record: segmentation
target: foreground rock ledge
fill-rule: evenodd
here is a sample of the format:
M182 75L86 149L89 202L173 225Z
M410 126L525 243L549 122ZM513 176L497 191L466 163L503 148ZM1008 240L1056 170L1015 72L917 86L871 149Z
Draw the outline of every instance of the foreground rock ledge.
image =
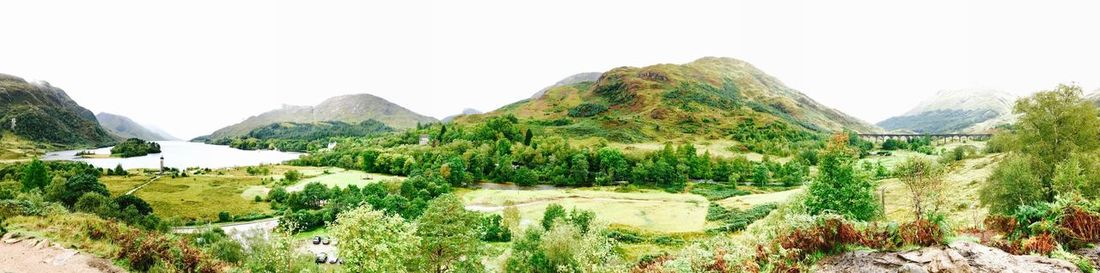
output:
M851 252L821 260L816 266L814 272L901 272L912 273L935 272L1031 272L1042 273L1065 272L1081 272L1076 266L1066 261L1046 257L1027 255L1013 255L998 249L971 242L955 242L945 246L928 247L906 252L882 252L860 251Z

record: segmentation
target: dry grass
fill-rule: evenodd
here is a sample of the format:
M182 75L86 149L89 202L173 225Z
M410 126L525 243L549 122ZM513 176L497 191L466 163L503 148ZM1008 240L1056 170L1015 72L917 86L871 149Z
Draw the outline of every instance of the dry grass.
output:
M520 211L523 225L537 225L549 204L560 204L568 210L574 208L594 211L600 220L612 224L618 224L656 232L698 232L704 229L708 203L706 199L700 196L689 194L677 194L653 191L623 193L593 189L568 189L558 190L517 191L513 190L472 190L462 194L468 209L472 210L499 213L506 202L513 201Z
M953 166L945 176L946 188L951 190L944 192L946 204L940 209L946 213L950 224L956 227L975 227L979 225L988 213L987 209L980 206L978 199L978 191L981 185L991 174L996 162L1000 159L999 153L978 158L964 160ZM880 181L880 187L878 193L885 193L885 210L887 219L899 222L907 222L913 220L914 216L908 192L898 179L889 179Z

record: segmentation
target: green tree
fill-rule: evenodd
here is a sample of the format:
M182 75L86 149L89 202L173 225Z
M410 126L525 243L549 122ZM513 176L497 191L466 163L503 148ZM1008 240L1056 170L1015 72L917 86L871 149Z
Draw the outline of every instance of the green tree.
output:
M1100 144L1100 121L1096 107L1090 102L1083 98L1081 87L1073 85L1059 85L1055 90L1041 91L1030 97L1018 100L1013 111L1020 116L1015 128L1015 135L1020 143L1027 144L1020 147L1019 151L1031 157L1021 157L1033 159L1034 173L1039 179L1045 201L1054 201L1055 192L1053 188L1053 183L1056 165L1068 159L1073 152L1095 150Z
M24 167L21 179L22 185L22 191L28 191L32 189L41 189L47 185L51 179L43 162L36 158L35 158L25 167Z
M296 170L290 170L285 173L284 174L284 179L288 182L296 182L302 179L303 176L302 173Z
M766 164L762 163L758 164L754 167L753 173L753 177L752 175L754 185L759 186L766 186L769 182L770 178L770 174Z
M530 128L528 128L525 133L524 140L523 142L524 146L529 146L531 145L531 141L533 137L533 134Z
M97 193L103 196L108 196L110 194L105 185L99 182L97 177L93 175L84 173L71 176L66 182L65 187L65 191L61 196L62 203L68 206L71 206L76 203L78 199L86 193Z
M576 153L572 158L570 162L570 177L573 185L585 185L588 183L589 167L587 158L584 153Z
M446 194L429 201L427 209L417 220L417 229L415 234L421 238L420 251L425 257L424 263L426 272L482 272L480 260L480 248L481 244L479 231L475 228L480 224L478 215L465 209L461 200L453 194Z
M80 197L74 206L74 211L81 212L90 213L102 216L107 216L118 210L114 204L113 200L101 194L94 192L87 192Z
M567 213L565 209L559 204L554 203L547 206L542 219L541 222L543 229L548 230L551 228L556 219L560 219L565 220Z
M935 212L939 210L940 206L943 202L943 192L947 190L943 179L944 171L943 167L936 162L923 157L911 157L899 164L895 167L895 171L899 179L909 192L911 203L916 220L920 221L927 211L926 208L930 207L931 212Z
M62 196L66 193L66 184L67 180L60 176L54 176L51 180L50 185L49 183L45 189L45 196L46 200L54 202L58 202L62 200Z
M1027 155L1011 155L996 166L987 182L983 184L979 191L980 201L989 208L991 213L1006 215L1012 214L1020 205L1028 205L1044 201L1043 185L1040 178L1032 169L1034 159Z
M819 172L809 186L808 195L805 201L807 208L811 214L836 213L852 219L861 220L870 220L878 210L873 191L874 187L869 178L858 172L855 166L858 151L848 147L846 139L843 135L836 135L822 154L819 163Z
M342 213L329 230L338 241L337 247L345 263L342 268L348 272L413 272L417 271L415 266L420 240L416 235L415 227L398 216L387 215L380 211L372 209L368 204L355 209Z
M121 165L122 164L117 164L113 171L114 175L124 176L129 174L128 173Z
M115 202L121 210L133 206L137 212L142 215L148 215L152 213L153 209L147 202L140 198L131 194L125 194L115 198Z

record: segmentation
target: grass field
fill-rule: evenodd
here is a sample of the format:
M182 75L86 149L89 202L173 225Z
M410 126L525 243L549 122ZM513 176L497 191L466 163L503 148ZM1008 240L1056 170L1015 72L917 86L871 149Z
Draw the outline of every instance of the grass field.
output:
M176 218L184 221L199 220L217 220L217 214L222 211L228 212L232 215L263 214L272 212L268 204L264 202L255 202L251 199L242 197L241 193L249 187L260 185L260 177L217 175L193 175L195 176L174 178L168 177L162 177L133 193L149 203L153 208L155 213L163 218ZM102 181L115 197L149 181L151 177L139 175L124 177L105 177Z
M775 192L737 196L717 201L718 204L729 208L748 209L754 206L770 203L785 203L790 197L803 191L801 187L788 190Z
M591 189L574 189L527 191L507 190L488 190L481 189L465 192L462 196L468 210L498 213L502 211L506 202L513 201L521 212L522 225L537 224L548 205L557 203L569 210L574 208L594 211L599 219L610 224L618 224L656 232L694 232L703 231L709 202L701 196L690 194L676 194L657 191L648 191L624 193Z
M38 144L21 138L10 132L5 131L0 136L0 162L25 160L33 157L42 155L45 151L58 149L45 144Z
M343 188L351 185L362 186L373 183L390 180L403 180L404 177L372 173L368 173L356 170L346 170L338 169L330 170L330 174L324 174L304 179L294 185L287 187L288 192L299 191L303 189L306 184L317 182L323 184L329 187L333 187L337 186Z

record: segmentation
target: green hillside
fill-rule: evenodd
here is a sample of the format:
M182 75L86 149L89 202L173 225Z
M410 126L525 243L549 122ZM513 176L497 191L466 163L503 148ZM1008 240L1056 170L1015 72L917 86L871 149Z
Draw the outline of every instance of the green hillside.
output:
M1 122L0 132L11 132L15 135L26 140L65 147L104 146L118 141L103 128L98 123L92 112L80 106L61 89L44 82L30 83L18 77L0 74L0 118Z
M484 115L472 115L459 118L459 122L475 123L489 116L513 115L547 131L574 137L600 137L615 142L644 142L680 139L731 139L750 144L780 136L786 141L804 140L814 133L837 131L847 129L862 132L872 132L881 130L874 126L819 103L796 90L790 88L746 62L730 58L706 57L684 65L661 64L644 67L619 67L606 72L595 81L587 81L553 87L540 97L515 103Z

